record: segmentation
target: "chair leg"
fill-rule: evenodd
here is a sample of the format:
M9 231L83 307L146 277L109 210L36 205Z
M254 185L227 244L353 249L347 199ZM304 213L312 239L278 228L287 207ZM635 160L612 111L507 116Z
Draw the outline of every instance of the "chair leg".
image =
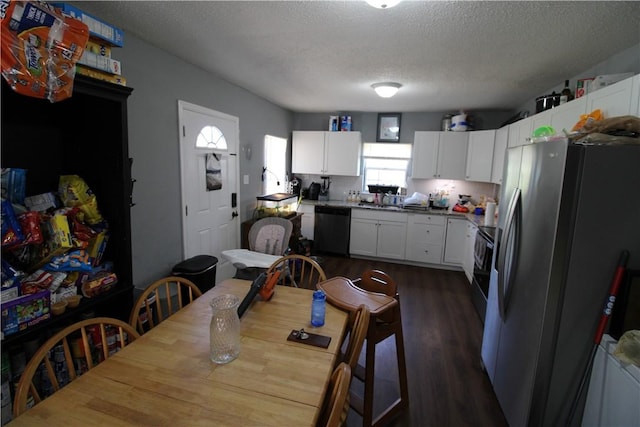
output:
M401 406L404 408L408 407L408 388L406 364L403 335L402 328L401 319L397 319L399 320L399 325L396 331L395 335L397 358L400 392L402 402Z
M371 426L373 419L374 384L375 382L375 354L376 342L367 339L365 370L364 381L364 395L363 397L364 401L362 418L363 416L363 426Z

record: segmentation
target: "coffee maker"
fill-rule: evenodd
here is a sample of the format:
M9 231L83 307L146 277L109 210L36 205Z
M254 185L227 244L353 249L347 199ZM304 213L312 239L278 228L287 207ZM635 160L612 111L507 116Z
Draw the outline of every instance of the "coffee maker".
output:
M301 190L301 182L298 178L294 177L291 181L290 183L291 187L291 193L296 195L299 196L300 196Z
M318 200L321 189L321 185L320 183L312 182L309 187L308 192L308 198L311 200Z

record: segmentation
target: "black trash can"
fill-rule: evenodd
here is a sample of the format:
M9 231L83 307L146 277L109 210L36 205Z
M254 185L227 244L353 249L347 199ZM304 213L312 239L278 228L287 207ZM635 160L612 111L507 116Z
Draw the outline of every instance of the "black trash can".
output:
M208 255L198 255L181 262L175 265L172 271L172 275L185 278L191 281L204 293L206 292L215 286L216 270L218 260L216 257Z

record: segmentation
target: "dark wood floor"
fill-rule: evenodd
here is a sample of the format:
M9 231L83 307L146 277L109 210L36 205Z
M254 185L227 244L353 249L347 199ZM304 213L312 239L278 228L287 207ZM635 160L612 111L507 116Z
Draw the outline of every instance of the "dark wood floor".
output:
M462 272L417 267L398 264L321 255L323 268L328 277L341 276L354 279L367 269L379 269L390 275L398 283L402 315L409 390L409 409L388 425L393 427L454 426L484 426L499 427L507 425L488 378L482 368L480 355L482 336L482 324L472 304L468 282ZM375 406L384 407L399 396L394 342L391 337L377 346L375 396ZM348 426L361 426L361 418L351 409L347 422ZM353 387L360 387L359 382L355 379Z

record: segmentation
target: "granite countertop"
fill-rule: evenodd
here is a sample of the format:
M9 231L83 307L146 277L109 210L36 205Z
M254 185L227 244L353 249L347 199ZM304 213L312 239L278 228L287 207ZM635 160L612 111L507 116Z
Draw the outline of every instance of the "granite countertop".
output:
M478 226L485 226L485 215L476 215L473 213L463 213L451 211L451 208L447 209L429 209L427 208L423 210L417 209L406 209L401 206L388 205L384 206L371 205L367 204L363 205L356 202L350 202L335 200L324 201L320 200L313 200L303 199L300 203L304 205L321 206L347 207L349 208L356 209L377 210L391 212L398 212L413 213L435 215L441 215L458 218L465 218L471 222ZM496 220L494 219L491 226L496 226Z

